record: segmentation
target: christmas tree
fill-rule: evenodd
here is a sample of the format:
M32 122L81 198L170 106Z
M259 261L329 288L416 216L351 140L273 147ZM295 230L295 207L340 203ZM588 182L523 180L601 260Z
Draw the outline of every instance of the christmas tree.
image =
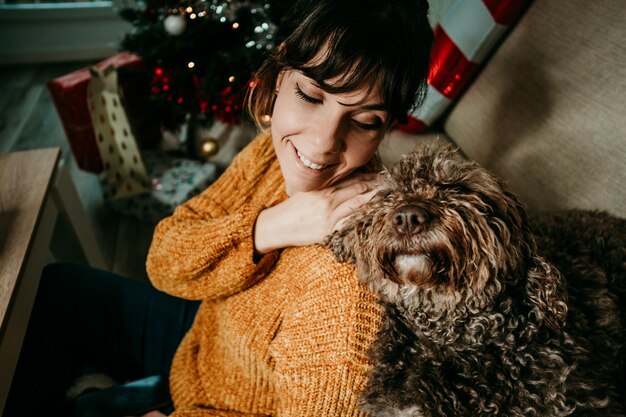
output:
M228 123L237 123L242 117L243 101L246 91L253 83L252 76L268 53L277 45L276 32L283 16L290 5L292 0L271 0L251 1L229 0L147 0L138 7L130 7L120 10L120 16L133 24L134 28L122 41L122 49L132 52L140 56L144 62L149 80L150 98L146 111L166 129L175 129L190 117L199 125L209 125L216 119Z

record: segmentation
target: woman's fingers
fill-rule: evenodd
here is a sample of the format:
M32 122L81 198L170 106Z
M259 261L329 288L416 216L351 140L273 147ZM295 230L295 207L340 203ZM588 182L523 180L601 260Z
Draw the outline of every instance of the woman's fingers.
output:
M377 174L358 174L347 178L343 181L324 190L307 192L297 193L277 205L264 210L259 215L256 221L254 231L254 239L255 251L260 255L276 249L292 246L299 246L320 243L326 235L336 229L339 221L350 214L361 205L370 200L375 193Z
M354 211L364 204L370 201L378 191L377 189L373 189L365 193L359 194L350 199L345 201L340 205L339 205L335 211L336 218L338 219L333 226L332 231L340 230L347 219Z
M330 232L341 229L347 218L351 214L358 208L369 201L377 193L378 174L358 174L350 177L328 190L331 194L333 198L333 208Z
M326 191L331 197L333 201L332 207L337 208L346 202L360 195L364 195L374 190L377 185L377 174L361 174L358 176L349 178L342 182L337 184L334 186L327 189Z

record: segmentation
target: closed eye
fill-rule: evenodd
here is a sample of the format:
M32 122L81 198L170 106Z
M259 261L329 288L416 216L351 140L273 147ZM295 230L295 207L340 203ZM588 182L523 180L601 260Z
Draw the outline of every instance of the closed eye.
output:
M367 123L355 120L353 120L352 123L360 129L367 131L374 131L379 130L382 126L382 122L380 121L373 123ZM308 95L302 91L296 82L296 90L295 92L298 97L305 102L316 105L323 104L323 100L312 97Z
M377 130L381 128L382 124L383 123L372 123L374 124L360 122L356 121L353 121L357 127L364 130L371 131Z
M314 98L304 93L296 83L296 94L299 98L308 103L313 104L322 104L324 100Z

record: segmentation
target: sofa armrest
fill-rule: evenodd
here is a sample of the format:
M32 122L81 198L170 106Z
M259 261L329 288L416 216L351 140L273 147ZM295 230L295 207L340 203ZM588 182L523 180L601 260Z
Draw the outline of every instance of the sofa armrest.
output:
M446 119L444 127L449 137L460 146L467 157L475 160L504 179L530 211L565 209L605 210L621 217L626 217L626 118L624 114L626 99L622 86L626 77L626 24L626 7L612 0L558 2L547 0L535 0L520 21Z

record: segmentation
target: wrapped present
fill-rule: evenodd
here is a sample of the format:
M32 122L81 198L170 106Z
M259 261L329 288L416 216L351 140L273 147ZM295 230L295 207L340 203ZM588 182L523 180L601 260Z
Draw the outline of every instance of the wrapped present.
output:
M103 164L108 195L115 199L142 193L150 189L150 183L140 153L118 93L117 72L113 65L104 68L90 67L91 78L87 88L87 101L99 153Z
M170 215L179 204L198 194L209 186L218 177L218 171L215 164L185 158L173 157L162 152L153 150L147 150L142 152L143 159L151 182L151 189L147 192L135 196L118 199L112 199L106 193L105 186L105 200L112 209L122 214L128 215L143 221L155 224L165 217ZM104 185L106 185L105 178L101 177Z
M103 164L98 149L87 104L87 87L90 77L89 68L84 68L53 80L48 83L48 88L62 123L73 154L78 166L82 169L89 172L98 173L103 170ZM142 62L138 56L125 52L123 52L97 64L96 67L105 68L111 65L117 68L142 66Z

